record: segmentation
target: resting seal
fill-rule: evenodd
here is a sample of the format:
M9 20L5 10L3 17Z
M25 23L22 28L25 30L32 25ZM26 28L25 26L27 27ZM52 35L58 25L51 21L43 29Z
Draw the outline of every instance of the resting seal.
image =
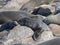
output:
M3 23L12 21L16 21L24 17L29 17L27 16L31 14L28 14L22 11L18 12L20 11L2 11L4 12L0 12L0 24Z
M44 19L44 22L47 24L60 24L60 12L59 14L53 15L51 15Z

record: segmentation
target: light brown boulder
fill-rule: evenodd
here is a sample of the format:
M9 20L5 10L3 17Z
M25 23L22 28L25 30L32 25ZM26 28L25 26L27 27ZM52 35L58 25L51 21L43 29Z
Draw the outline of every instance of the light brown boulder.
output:
M29 1L30 0L12 0L8 2L4 7L0 9L0 11L19 11L19 10L22 6L23 5Z
M54 24L50 24L49 26L54 35L59 36L60 36L60 25Z
M51 31L44 31L41 33L41 37L40 35L37 41L37 43L41 43L45 42L54 38L54 37Z
M19 26L17 26L11 30L9 34L8 33L7 41L3 43L6 45L19 44L19 43L24 44L32 44L34 42L32 38L32 35L35 33L32 31L33 30L28 27L24 26L17 25Z

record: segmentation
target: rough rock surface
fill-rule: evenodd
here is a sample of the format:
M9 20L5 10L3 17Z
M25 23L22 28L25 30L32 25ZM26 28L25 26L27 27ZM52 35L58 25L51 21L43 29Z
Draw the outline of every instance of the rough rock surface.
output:
M12 0L0 0L0 8L4 7L7 3L8 2Z
M51 5L55 7L55 11L58 10L60 10L60 2L57 1L57 2L52 3Z
M8 38L14 38L16 35L16 37L20 35L23 35L19 37L22 38L20 39L25 38L29 37L33 35L33 31L29 28L24 26L16 26L15 28L11 30L8 36ZM13 34L12 36L10 35ZM17 33L18 33L18 34L17 35Z
M18 25L20 26L17 26L9 32L7 39L7 42L4 43L7 44L5 43L9 44L8 40L9 42L9 40L14 41L14 40L17 41L13 43L23 43L24 45L25 42L28 43L29 38L33 36L32 35L35 33L32 31L33 30L27 27L23 26ZM31 40L33 40L32 38Z
M3 31L1 32L0 33L0 45L4 45L4 42L8 39L6 39L8 35L8 31Z
M48 40L53 39L54 35L53 37L52 31L44 31L40 34L42 35L38 38L38 41L43 42L47 41Z
M55 36L60 36L60 25L54 24L50 24L49 26L51 30Z
M2 11L19 11L19 10L25 3L29 1L30 0L10 0L9 2L5 2L8 4L4 5L4 7L0 9ZM3 1L2 3L4 3Z

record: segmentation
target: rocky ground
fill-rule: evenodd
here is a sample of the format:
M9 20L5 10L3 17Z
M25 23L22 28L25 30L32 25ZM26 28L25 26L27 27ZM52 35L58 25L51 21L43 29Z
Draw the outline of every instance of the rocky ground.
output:
M60 45L60 0L0 0L0 45Z

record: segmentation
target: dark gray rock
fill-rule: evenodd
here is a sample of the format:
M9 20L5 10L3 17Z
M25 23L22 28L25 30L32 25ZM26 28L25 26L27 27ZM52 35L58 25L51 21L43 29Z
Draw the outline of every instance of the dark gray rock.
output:
M52 39L48 41L44 42L40 44L37 45L60 45L60 38L55 38L53 39Z
M0 45L4 45L1 41L0 44Z

